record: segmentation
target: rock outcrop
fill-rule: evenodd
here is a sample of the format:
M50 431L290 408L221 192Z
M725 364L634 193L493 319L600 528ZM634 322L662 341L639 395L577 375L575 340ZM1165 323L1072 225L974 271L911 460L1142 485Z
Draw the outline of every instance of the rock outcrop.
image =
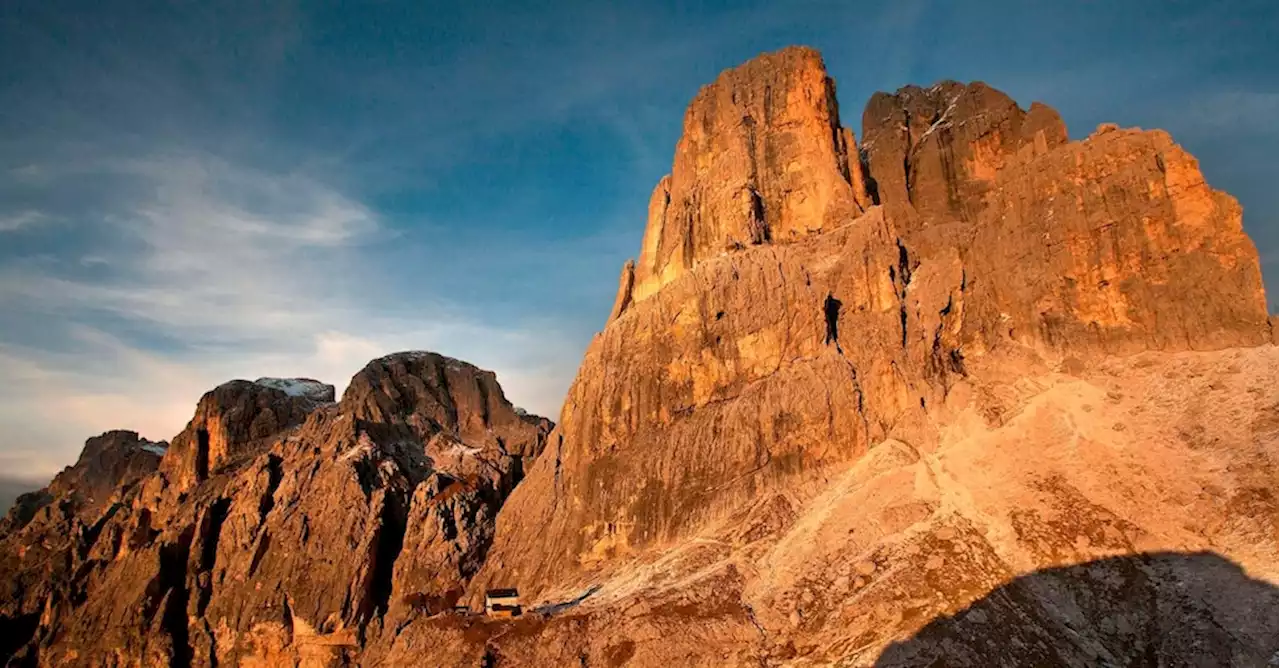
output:
M714 83L702 89L688 109L670 176L662 179L653 192L641 251L637 262L632 300L642 300L704 259L750 245L793 239L821 229L831 229L851 221L867 201L852 135L840 127L834 82L828 77L819 53L807 48L788 48L759 58L722 74Z
M1265 343L1265 298L1255 248L1243 232L1240 206L1229 196L1208 187L1195 161L1163 132L1101 128L1082 142L1067 142L1066 128L1055 111L1037 102L1025 113L1009 98L985 85L945 82L926 89L907 87L893 95L875 94L863 114L865 148L880 200L899 227L907 246L922 256L955 250L963 261L972 307L965 319L966 339L985 349L1005 338L1064 350L1097 349L1123 353L1146 349L1208 348Z
M816 51L791 47L725 72L691 102L670 174L655 187L639 258L624 265L606 328L591 342L556 425L513 409L491 373L431 352L400 353L369 362L334 404L331 388L304 379L235 381L210 391L160 461L85 453L102 480L53 485L6 521L22 529L0 542L0 581L9 589L0 620L15 665L141 665L742 666L1263 665L1277 653L1277 354L1255 252L1234 199L1206 185L1194 160L1164 133L1106 127L1074 143L1057 113L1039 102L1026 110L988 85L947 82L874 95L863 113L862 146L841 122L833 85ZM467 614L494 588L516 587L529 614L513 621Z
M894 94L876 93L867 104L863 116L864 150L879 201L900 211L911 210L925 220L940 222L955 220L974 222L987 203L985 198L995 187L995 176L1006 167L1025 163L1067 142L1067 129L1056 111L1038 102L1025 111L1006 95L980 82L965 85L948 80L926 89L908 85Z
M1106 355L1266 345L1270 337L1255 249L1242 230L1238 204L1205 184L1193 159L1160 131L1114 130L1071 143L1057 113L1038 102L1026 111L987 85L946 83L873 96L864 115L864 173L854 169L834 113L834 89L813 52L788 50L728 71L690 106L672 172L656 189L631 295L623 288L607 328L589 347L550 447L499 515L497 540L477 584L517 585L536 600L568 599L594 584L618 582L641 564L727 524L747 533L791 527L810 492L895 441L913 458L929 457L949 443L952 421L975 409L995 427L1018 411L973 393L1002 391L989 379L1001 365L1023 370L1063 364L1084 370ZM968 549L990 554L991 581L972 581L973 592L1053 561L1024 558L1022 541L992 546L986 534L1008 530L906 493L896 525L972 536ZM778 619L753 602L750 590L773 578L760 563L733 561L740 604L771 637L805 621ZM901 573L888 590L927 596L931 583L908 574L932 571L924 543L874 567ZM1047 482L1036 494L1048 507L1094 503L1088 490ZM858 623L868 642L908 627L870 619ZM877 563L880 537L836 547ZM1135 513L1127 539L1160 530ZM861 213L852 175L861 175L871 206ZM1022 530L1029 536L1057 530L1040 518ZM1044 554L1087 555L1058 544ZM1148 469L1141 474L1152 485L1166 473ZM1215 544L1204 535L1187 543L1203 549ZM832 615L831 601L808 606ZM878 604L897 615L891 595ZM1240 457L1265 462L1262 450Z
M123 508L123 500L136 490L138 483L158 468L167 444L147 441L132 431L111 431L87 440L78 461L58 474L46 488L21 496L0 524L0 535L5 547L0 553L0 597L0 650L5 656L19 649L32 632L61 582L71 579L86 566L88 555L107 523Z
M88 439L76 463L57 474L47 487L20 497L0 528L0 535L20 530L54 500L58 500L63 512L69 512L71 516L90 517L100 514L117 492L126 491L147 475L155 471L168 446L165 442L151 442L141 438L136 432L116 430Z
M103 461L122 448L149 454L149 469L137 470L112 463L114 501L108 512L85 507L79 539L61 544L38 519L3 541L3 578L11 590L0 616L18 664L47 665L269 665L345 661L357 654L365 636L453 606L487 554L498 508L543 448L551 423L519 413L506 400L492 373L437 354L411 351L375 360L353 378L340 402L333 404L333 388L310 381L231 381L204 395L191 422L159 461L161 448L115 432L90 441L80 463ZM49 487L55 500L69 498L60 480ZM76 473L77 490L86 491L84 474ZM52 571L45 563L70 565Z
M179 487L187 488L208 479L210 475L243 456L261 449L261 441L302 423L311 410L323 403L333 401L334 389L332 385L305 386L296 391L286 391L283 387L297 387L287 385L280 379L262 379L255 382L235 380L223 384L205 394L198 403L195 415L184 430L172 439L172 446L161 467L168 480Z

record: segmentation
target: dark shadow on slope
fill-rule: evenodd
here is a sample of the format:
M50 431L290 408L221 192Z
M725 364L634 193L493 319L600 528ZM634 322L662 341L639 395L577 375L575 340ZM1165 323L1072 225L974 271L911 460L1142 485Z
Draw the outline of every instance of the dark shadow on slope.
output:
M888 646L877 661L876 667L997 667L1122 666L1126 668L1178 666L1272 666L1277 652L1277 586L1251 578L1236 564L1214 553L1197 553L1151 553L1109 558L1067 567L1046 569L1021 576L994 590L955 615L934 619L911 638Z
M531 612L549 617L573 608L581 603L601 589L601 584L594 584L574 598L569 600L555 603L550 603L533 607Z

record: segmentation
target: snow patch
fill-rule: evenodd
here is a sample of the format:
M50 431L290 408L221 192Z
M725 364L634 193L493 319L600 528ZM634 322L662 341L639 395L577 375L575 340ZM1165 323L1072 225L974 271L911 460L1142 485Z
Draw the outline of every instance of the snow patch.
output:
M379 449L375 443L368 437L367 433L361 433L356 445L345 452L338 458L338 461L349 461L358 458L366 458L370 457Z
M263 377L253 382L257 385L280 390L293 397L304 397L321 402L330 402L334 391L333 386L310 379L296 378L277 378Z
M448 449L448 454L461 457L478 455L482 452L481 448L472 447L460 442L456 442Z
M917 147L937 129L942 126L948 119L950 114L955 108L960 95L957 94L950 100L948 105L944 111L939 117L927 130L916 143Z
M435 354L425 350L409 350L390 354L384 356L378 359L381 360L402 359L415 361L425 359Z
M150 453L162 456L166 454L168 448L163 444L143 441L140 446L140 449Z

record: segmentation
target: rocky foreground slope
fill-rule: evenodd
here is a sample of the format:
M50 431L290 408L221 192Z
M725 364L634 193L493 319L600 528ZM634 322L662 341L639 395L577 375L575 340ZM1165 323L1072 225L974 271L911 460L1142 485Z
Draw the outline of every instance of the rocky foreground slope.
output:
M1038 102L1026 111L988 85L948 83L872 96L862 117L861 145L841 123L834 88L816 51L790 47L726 72L692 101L670 174L654 190L639 259L624 266L609 323L591 344L556 425L514 411L489 373L431 353L402 353L370 362L336 403L312 382L236 381L211 391L167 450L122 431L91 440L81 462L11 511L0 550L1 634L13 665L850 666L1047 666L1266 665L1277 652L1277 352L1255 252L1234 199L1206 185L1194 160L1162 132L1105 127L1073 143L1057 113ZM512 621L460 613L492 587L517 587L531 613Z

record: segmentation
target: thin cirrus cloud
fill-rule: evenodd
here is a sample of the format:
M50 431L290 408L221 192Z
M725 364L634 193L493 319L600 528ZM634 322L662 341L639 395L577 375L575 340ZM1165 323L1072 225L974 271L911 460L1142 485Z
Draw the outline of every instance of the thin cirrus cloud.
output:
M1090 5L998 1L980 11L932 0L893 3L743 2L727 7L681 3L562 3L538 10L479 3L377 3L354 17L345 5L254 3L229 11L219 4L173 8L116 6L68 12L52 3L17 1L0 20L0 224L0 407L0 470L45 476L73 459L85 437L109 428L133 428L154 439L169 438L189 419L199 394L230 378L305 374L340 386L369 359L397 350L430 348L494 370L513 401L554 418L586 344L607 313L620 265L639 245L651 187L668 168L686 103L720 71L761 52L797 42L819 47L838 86L843 123L858 131L861 108L872 92L945 79L984 80L1025 104L1038 99L1058 108L1076 138L1103 122L1166 128L1198 158L1210 183L1239 197L1274 289L1276 233L1275 172L1274 2L1248 0L1214 7L1141 1Z
M11 381L0 387L0 416L8 443L0 457L7 470L47 475L69 461L85 436L112 428L132 428L153 439L169 438L189 418L199 394L230 377L311 375L340 386L369 359L400 349L431 348L502 370L501 379L511 395L535 411L554 415L578 350L564 345L535 345L533 333L516 322L500 328L474 320L450 302L434 302L428 290L416 295L389 291L379 261L383 247L396 237L368 208L326 185L302 175L270 173L203 155L183 154L120 162L100 168L133 183L146 197L119 202L82 223L117 242L97 250L88 273L69 270L65 263L15 262L0 270L0 299L8 318L37 320L50 339L0 342L0 375ZM539 322L540 337L551 330Z
M24 210L8 214L0 215L0 233L16 231L25 228L44 223L48 221L49 217L37 211L29 210Z

